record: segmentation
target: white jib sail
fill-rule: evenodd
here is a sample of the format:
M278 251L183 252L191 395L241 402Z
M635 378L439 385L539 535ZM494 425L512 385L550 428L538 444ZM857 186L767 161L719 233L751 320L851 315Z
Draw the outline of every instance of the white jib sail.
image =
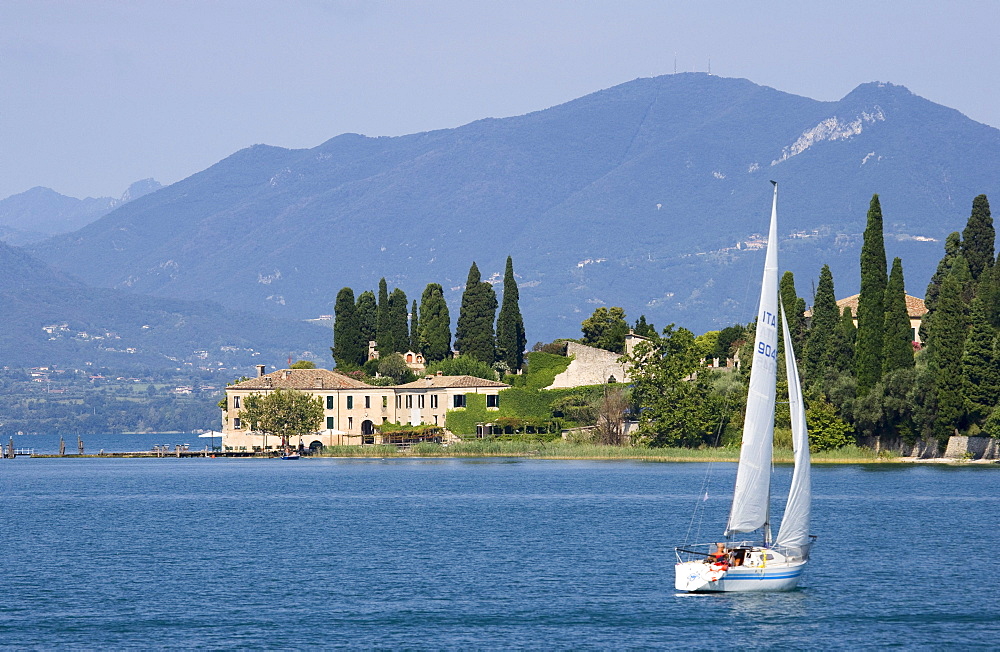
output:
M804 402L787 320L782 306L782 321L786 326L784 330L785 359L786 363L794 456L794 470L788 498L775 546L784 546L792 557L808 558L811 497L810 454Z
M749 387L740 458L733 500L725 535L754 531L767 522L773 439L777 358L778 267L777 260L777 184L773 182L774 191L760 302L757 318L756 337Z

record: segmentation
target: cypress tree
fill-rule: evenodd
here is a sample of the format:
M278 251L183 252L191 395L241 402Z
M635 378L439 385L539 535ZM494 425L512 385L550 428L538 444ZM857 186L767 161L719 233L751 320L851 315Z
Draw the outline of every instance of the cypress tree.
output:
M443 289L441 285L436 283L429 283L422 294L420 309L420 349L427 363L442 360L448 357L451 351L451 330L449 310L443 295Z
M972 211L966 226L962 233L961 251L968 263L971 276L974 281L978 281L983 271L992 266L994 261L994 253L995 231L986 194L981 194L973 200Z
M387 285L384 276L379 283L378 298L376 320L376 340L379 353L383 355L396 350L392 337L391 321L389 315L389 305Z
M828 265L824 265L821 270L812 311L812 320L805 349L805 367L811 378L817 378L824 373L830 362L830 349L840 318L840 313L836 303L832 273Z
M932 317L935 310L940 287L944 279L949 272L956 258L960 256L961 238L959 232L952 232L945 238L945 253L931 278L925 294L925 306L927 311L922 319L920 330L921 339L925 344L928 342Z
M903 273L901 259L897 256L894 260L885 293L884 342L883 375L897 369L914 367L913 336L906 304Z
M462 355L468 355L491 366L495 361L495 348L494 323L497 306L496 296L490 284L482 281L477 264L473 262L469 272L465 290L463 293L456 333L456 347Z
M997 332L989 322L987 309L983 301L978 298L973 300L969 328L962 359L963 390L966 408L971 418L977 422L986 418L1000 401L1000 361L997 357L996 345L997 341Z
M852 311L850 307L845 307L830 343L829 352L830 350L829 367L838 371L852 373L854 368L854 359L856 336L856 330Z
M496 333L497 357L505 363L511 372L519 370L523 365L524 350L527 344L523 320L519 307L519 291L514 275L512 263L512 258L508 256L506 264L503 286L503 299L497 322Z
M410 315L410 334L409 343L410 349L414 352L420 352L420 336L417 300L413 299Z
M334 345L331 350L338 367L352 367L364 363L366 350L362 343L360 327L358 322L353 290L348 287L343 287L338 293L335 304Z
M930 341L928 348L928 367L932 377L937 406L934 418L933 431L942 440L951 435L961 424L964 412L962 361L966 331L966 320L961 299L962 286L952 270L943 280L938 298L937 312L931 324Z
M640 315L640 318L635 323L633 330L635 334L644 337L653 337L656 333L656 327L651 323L647 323L645 315Z
M374 292L367 290L359 295L357 302L357 313L362 339L365 344L376 339L377 325L377 304Z
M790 333L797 360L802 360L803 348L802 343L805 331L804 308L804 301L799 298L795 290L793 273L787 270L782 276L779 285L779 295L787 317L789 321ZM779 328L779 347L783 352L783 339L782 332Z
M861 253L861 283L858 310L858 328L855 352L855 364L859 396L866 393L881 379L883 351L884 303L885 289L888 281L883 233L883 222L878 195L874 194L871 201Z
M391 350L400 353L405 353L410 343L408 323L408 304L405 292L398 288L394 289L388 298L388 327L391 334Z

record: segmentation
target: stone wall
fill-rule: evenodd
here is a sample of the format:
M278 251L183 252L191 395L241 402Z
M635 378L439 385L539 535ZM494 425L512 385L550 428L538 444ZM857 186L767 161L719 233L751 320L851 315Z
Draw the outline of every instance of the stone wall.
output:
M619 354L574 342L567 342L567 356L573 358L568 368L563 372L557 375L553 383L547 389L569 388L586 385L604 384L611 375L619 382L630 382L625 365L618 362Z
M944 458L965 459L1000 459L1000 442L994 438L982 436L956 436L949 437L948 445L944 454Z

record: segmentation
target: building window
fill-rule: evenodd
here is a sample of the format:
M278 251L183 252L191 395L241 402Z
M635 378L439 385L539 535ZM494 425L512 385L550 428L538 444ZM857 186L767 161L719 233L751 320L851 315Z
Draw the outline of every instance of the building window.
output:
M396 409L400 409L401 407L402 396L397 394L395 398L395 405Z
M353 429L353 417L348 416L348 429L349 431Z
M433 417L434 419L434 425L438 425L438 415L434 415Z
M418 396L418 408L422 408L421 409L425 407L425 396L422 394Z
M499 395L486 395L486 407L498 408Z
M413 404L412 398L413 399L412 395L406 395L405 400L405 407L408 408L412 408Z
M334 396L327 395L326 400L326 410L330 410L334 409Z
M347 396L347 406L346 404L347 409L353 409L353 396Z
M388 397L386 396L382 396L382 408L385 409L388 407Z
M329 417L326 417L326 428L330 430L336 429L335 428L335 418L331 416L327 416Z
M241 405L240 404L240 397L241 396L237 395L233 397L233 408L236 409L240 409Z
M430 398L430 407L435 410L438 406L438 397L436 394L432 394Z
M453 396L453 408L462 408L466 406L466 398L464 394L457 394Z
M365 409L370 409L371 402L370 400L371 396L366 396L364 397Z
M233 425L234 429L238 430L241 429L241 420L238 416L233 419Z

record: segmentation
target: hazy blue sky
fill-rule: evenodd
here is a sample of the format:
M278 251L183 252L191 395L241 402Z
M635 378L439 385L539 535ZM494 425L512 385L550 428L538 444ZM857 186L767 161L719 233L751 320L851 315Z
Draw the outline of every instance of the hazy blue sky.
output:
M541 109L636 78L674 72L705 71L735 77L821 100L835 100L867 81L888 81L1000 128L1000 0L783 2L553 1L247 1L92 1L1 0L0 9L0 199L40 184L72 196L118 196L134 180L150 176L168 185L254 143L310 148L342 132L394 135L461 125L479 118L510 116Z

